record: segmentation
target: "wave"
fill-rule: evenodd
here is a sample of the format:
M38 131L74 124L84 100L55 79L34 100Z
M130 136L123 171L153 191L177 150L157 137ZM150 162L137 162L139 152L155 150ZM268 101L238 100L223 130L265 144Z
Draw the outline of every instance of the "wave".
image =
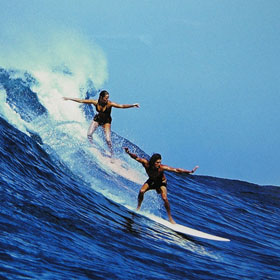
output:
M0 220L1 234L0 275L6 279L153 279L279 279L279 247L280 189L275 186L261 186L242 181L206 176L167 174L169 195L173 217L177 222L212 234L229 238L231 242L223 244L210 241L194 240L178 234L130 210L136 206L138 190L146 178L143 168L123 153L123 147L127 146L141 156L149 158L147 154L128 140L113 132L112 139L117 161L113 164L97 149L89 145L86 138L87 127L95 112L89 106L66 103L60 98L68 93L68 89L64 84L74 71L70 66L44 70L44 81L38 73L0 68L1 99L0 114L0 176L1 201ZM160 197L153 192L148 192L143 203L142 211L167 219ZM83 86L79 82L74 86L82 99L97 95L94 82L83 78ZM101 131L93 136L100 149L107 150Z

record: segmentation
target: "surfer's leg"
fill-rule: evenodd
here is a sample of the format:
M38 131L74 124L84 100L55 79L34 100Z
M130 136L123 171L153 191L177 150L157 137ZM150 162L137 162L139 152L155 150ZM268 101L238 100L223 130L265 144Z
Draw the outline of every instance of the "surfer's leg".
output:
M111 124L109 123L105 123L103 126L104 131L105 135L105 138L111 154L112 157L113 153L111 138Z
M175 222L172 217L171 214L170 206L169 202L167 198L167 188L165 186L161 186L160 189L162 198L164 202L164 205L166 209L168 216L170 222L174 224L175 224Z
M97 122L93 120L89 128L88 129L87 136L90 143L93 144L92 137L92 135L99 125L98 122Z
M145 183L141 188L138 195L138 202L137 209L135 210L139 210L141 206L144 196L145 192L149 190L149 186L148 183Z

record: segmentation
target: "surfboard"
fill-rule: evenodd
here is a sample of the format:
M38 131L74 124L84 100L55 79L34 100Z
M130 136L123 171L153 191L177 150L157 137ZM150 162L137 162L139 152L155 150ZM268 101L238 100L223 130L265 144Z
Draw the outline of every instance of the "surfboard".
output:
M174 232L198 238L206 239L210 240L228 242L231 240L223 237L217 236L200 231L180 224L173 224L166 220L154 215L150 214L144 214L143 212L139 211L140 212L135 212L149 219L166 227L174 231Z
M150 219L178 233L179 233L200 238L201 238L218 241L223 241L228 242L231 240L229 239L217 236L200 231L180 224L173 224L168 221L156 216L149 216Z

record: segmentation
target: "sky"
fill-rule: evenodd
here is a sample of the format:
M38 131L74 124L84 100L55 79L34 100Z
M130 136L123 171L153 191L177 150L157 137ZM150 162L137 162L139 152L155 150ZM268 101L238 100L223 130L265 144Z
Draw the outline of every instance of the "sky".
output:
M125 0L8 0L0 0L0 15L1 19L0 36L0 49L20 50L23 55L29 49L18 38L25 38L31 45L34 38L46 47L49 43L48 34L69 37L74 33L86 39L93 48L102 52L106 73L100 87L109 91L111 100L121 104L140 103L140 109L113 110L112 130L136 144L148 154L161 153L163 163L175 167L190 169L199 164L198 174L246 181L263 185L280 185L279 159L280 155L279 109L280 101L280 1L276 0L151 0L147 1ZM85 50L76 45L77 52Z

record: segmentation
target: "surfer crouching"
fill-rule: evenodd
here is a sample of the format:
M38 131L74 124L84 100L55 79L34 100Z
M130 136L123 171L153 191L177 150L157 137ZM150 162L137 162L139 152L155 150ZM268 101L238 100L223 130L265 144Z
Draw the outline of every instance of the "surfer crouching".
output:
M138 157L137 155L130 152L128 148L124 148L125 152L132 158L142 164L145 169L148 176L149 176L148 180L144 183L139 192L138 197L138 201L137 210L139 210L141 206L144 196L145 192L153 189L157 191L158 194L161 194L168 216L170 222L175 224L175 222L171 215L170 206L169 202L167 198L167 181L163 171L168 171L178 173L184 173L191 174L195 172L200 166L196 166L191 170L187 170L180 168L175 168L165 165L161 164L161 154L153 154L149 161L146 159Z

